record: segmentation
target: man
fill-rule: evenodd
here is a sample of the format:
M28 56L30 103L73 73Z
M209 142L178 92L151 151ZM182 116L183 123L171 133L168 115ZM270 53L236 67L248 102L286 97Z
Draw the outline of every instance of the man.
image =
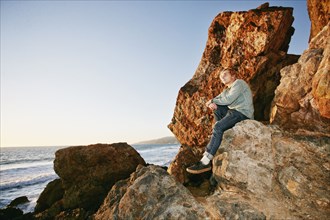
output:
M233 127L237 123L243 120L248 119L253 119L254 108L253 106L252 93L249 87L245 81L240 79L236 79L236 72L232 69L225 69L220 72L219 77L223 84L227 87L221 94L207 102L206 106L214 111L214 114L216 121L214 125L211 138L208 144L201 160L192 166L185 169L190 173L197 174L205 172L211 170L211 161L216 153L221 143L223 134L225 131Z

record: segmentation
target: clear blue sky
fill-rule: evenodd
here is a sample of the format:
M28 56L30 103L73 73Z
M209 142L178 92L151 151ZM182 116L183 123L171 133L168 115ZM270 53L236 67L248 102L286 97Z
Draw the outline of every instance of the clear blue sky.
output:
M1 146L47 146L124 142L133 143L172 135L167 126L171 121L179 89L192 77L198 65L205 47L208 29L212 21L217 14L224 11L240 11L255 8L266 1L1 1ZM271 6L289 6L294 8L295 21L293 25L296 30L290 45L289 54L300 54L307 48L310 26L305 0L295 1L269 1Z

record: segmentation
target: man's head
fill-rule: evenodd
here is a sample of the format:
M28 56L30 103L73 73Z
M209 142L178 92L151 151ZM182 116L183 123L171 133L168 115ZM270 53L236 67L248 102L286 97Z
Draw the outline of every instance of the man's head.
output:
M236 79L236 71L233 71L235 70L228 68L224 68L226 69L221 70L219 75L220 79L222 82L223 83L227 86L231 85Z

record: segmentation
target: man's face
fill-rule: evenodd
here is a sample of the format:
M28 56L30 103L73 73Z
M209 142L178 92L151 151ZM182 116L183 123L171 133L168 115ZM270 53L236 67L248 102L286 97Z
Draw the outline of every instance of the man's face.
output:
M225 70L227 71L222 71L220 74L220 79L222 82L223 83L226 85L228 85L235 81L235 77L230 74L229 70Z

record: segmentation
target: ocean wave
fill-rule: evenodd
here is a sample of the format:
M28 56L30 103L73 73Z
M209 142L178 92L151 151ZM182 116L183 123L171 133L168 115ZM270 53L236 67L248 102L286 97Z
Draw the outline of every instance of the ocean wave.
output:
M0 191L3 191L16 189L20 189L28 186L35 185L47 182L59 177L55 174L53 173L51 174L44 174L33 177L29 179L23 180L19 180L11 182L3 183L5 184L0 183Z
M10 159L4 160L6 159L1 159L0 165L3 166L1 165L18 164L33 163L41 161L52 161L54 160L54 156L50 157L38 158L30 159L24 158L20 159L14 158L16 159Z
M5 165L0 164L1 165L0 169L0 173L1 171L12 170L17 171L26 169L38 167L45 166L51 166L53 163L53 161L45 160L41 160L37 161L34 161L29 163L29 162L22 163L10 164L3 164Z

